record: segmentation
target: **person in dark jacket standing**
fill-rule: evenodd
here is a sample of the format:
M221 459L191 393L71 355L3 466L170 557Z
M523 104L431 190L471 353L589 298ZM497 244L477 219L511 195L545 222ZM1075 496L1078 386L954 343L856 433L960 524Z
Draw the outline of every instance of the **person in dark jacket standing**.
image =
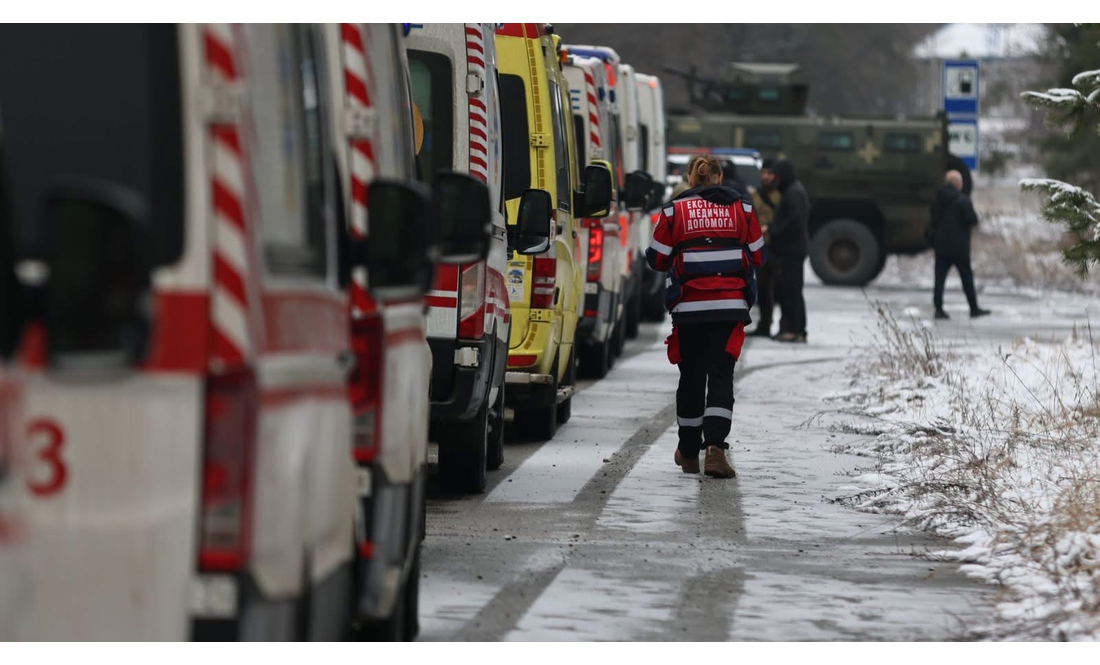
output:
M962 193L963 179L960 171L952 170L945 175L945 183L937 192L932 208L932 219L931 238L935 256L935 277L934 294L935 318L945 320L950 318L943 308L943 296L946 277L952 265L957 269L968 301L972 318L988 315L990 311L982 309L978 306L970 255L972 229L978 225L977 215L968 196Z
M699 473L699 452L705 448L704 474L729 479L736 474L726 455L732 422L734 369L745 340L745 328L752 304L751 269L763 265L763 236L752 204L743 200L739 192L723 185L723 173L717 160L708 154L694 157L688 172L689 189L663 206L646 257L651 269L668 273L666 299L674 329L667 341L669 361L679 366L680 376L676 399L679 440L674 459L685 473Z
M774 168L776 161L773 157L763 160L761 171L761 188L748 187L749 193L760 223L765 240L765 263L757 272L759 320L755 329L747 334L749 336L770 337L780 273L778 257L772 256L770 225L780 200L780 194L775 185Z
M782 312L779 334L774 338L778 341L803 343L807 341L805 300L803 296L804 280L804 265L809 245L808 224L810 205L807 193L798 178L793 164L788 160L781 160L775 164L774 171L781 198L770 226L771 250L779 260L780 271L779 286L779 301Z

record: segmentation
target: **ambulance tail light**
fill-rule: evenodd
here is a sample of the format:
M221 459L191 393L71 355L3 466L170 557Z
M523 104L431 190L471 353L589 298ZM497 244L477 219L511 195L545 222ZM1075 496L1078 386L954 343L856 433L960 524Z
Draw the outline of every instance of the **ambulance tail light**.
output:
M602 266L603 253L604 231L602 226L593 226L589 230L587 281L592 282L597 282L600 278Z
M349 390L354 419L354 459L360 463L368 463L376 459L381 447L381 411L380 407L384 365L383 340L383 323L380 313L374 312L352 322L352 350L355 356L355 366L351 373Z
M485 275L484 264L476 263L463 267L459 283L460 294L459 337L465 339L479 339L484 336L485 310L486 301L485 292Z
M550 309L554 307L554 300L556 269L557 258L538 257L534 259L531 307L537 309Z
M207 376L205 391L205 425L203 455L199 564L202 571L238 571L247 566L251 531L252 502L258 411L258 392L254 373L250 369Z

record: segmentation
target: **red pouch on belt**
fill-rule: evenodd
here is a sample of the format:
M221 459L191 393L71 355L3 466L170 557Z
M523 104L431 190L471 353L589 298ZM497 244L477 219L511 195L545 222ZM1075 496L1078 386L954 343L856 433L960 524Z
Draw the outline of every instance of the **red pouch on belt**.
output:
M680 350L679 329L674 326L671 335L664 341L668 348L667 349L667 353L670 364L678 365L681 359Z
M735 361L739 359L745 340L746 336L744 328L744 323L738 323L734 328L728 340L725 350L733 357Z

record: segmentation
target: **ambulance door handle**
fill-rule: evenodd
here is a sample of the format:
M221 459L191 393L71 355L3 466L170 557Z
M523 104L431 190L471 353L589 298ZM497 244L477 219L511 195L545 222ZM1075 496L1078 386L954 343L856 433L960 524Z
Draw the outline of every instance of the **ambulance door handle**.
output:
M357 363L355 354L348 350L341 350L336 356L336 364L339 369L346 374L351 372L355 368Z

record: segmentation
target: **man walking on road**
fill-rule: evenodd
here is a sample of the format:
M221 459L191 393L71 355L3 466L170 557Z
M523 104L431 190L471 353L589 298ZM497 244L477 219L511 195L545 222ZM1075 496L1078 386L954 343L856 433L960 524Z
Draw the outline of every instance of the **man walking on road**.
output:
M977 216L969 197L962 193L963 179L960 171L952 170L945 174L945 183L937 192L932 208L932 225L930 233L935 256L935 273L934 294L935 318L945 320L950 318L943 308L943 294L947 274L952 266L957 269L969 304L971 319L987 315L991 312L978 306L970 255L972 229L978 225Z
M666 306L671 313L673 331L667 341L669 361L679 366L680 378L676 398L679 441L674 460L684 473L699 473L699 452L705 448L704 474L727 479L736 475L726 455L732 420L734 369L745 339L744 327L752 304L751 269L763 265L763 238L753 205L743 200L739 192L723 185L723 172L717 160L708 154L693 158L688 174L690 188L665 205L654 230L653 241L646 254L651 269L668 272Z
M776 186L776 178L774 173L775 159L769 158L763 161L761 171L761 188L748 187L752 202L761 226L767 249L765 253L765 263L757 271L757 277L759 319L756 328L748 336L770 337L780 273L780 261L777 257L771 256L772 252L769 226L774 218L781 196Z
M805 343L807 339L806 307L803 295L804 281L804 265L809 245L808 222L810 206L808 196L798 177L793 164L787 160L781 160L775 164L775 174L781 198L770 226L771 247L779 261L780 268L779 289L779 300L782 311L779 334L775 338L778 342Z

